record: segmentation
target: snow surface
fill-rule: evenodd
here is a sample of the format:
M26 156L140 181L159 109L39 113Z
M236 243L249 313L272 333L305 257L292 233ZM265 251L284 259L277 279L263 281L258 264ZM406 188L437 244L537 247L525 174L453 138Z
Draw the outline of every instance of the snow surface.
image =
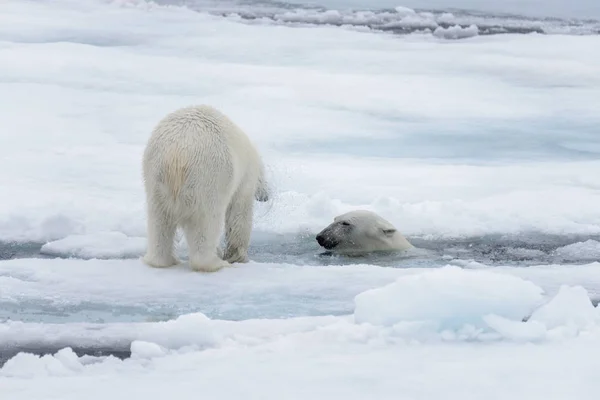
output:
M186 263L169 270L150 269L138 260L17 259L0 262L0 320L11 319L52 322L96 322L116 320L134 320L163 319L186 313L200 311L213 318L233 319L260 318L281 318L293 316L340 315L353 311L353 298L361 292L391 283L398 277L431 271L433 268L394 268L363 265L304 266L278 263L252 263L225 270L218 274L210 275L191 273ZM583 265L543 265L528 267L494 266L473 268L468 265L464 269L491 270L530 281L543 288L547 295L554 295L562 284L584 287L593 299L600 300L600 262ZM449 275L460 285L472 275ZM434 290L440 303L453 292L446 294L439 288ZM515 303L521 301L515 292ZM492 285L502 282L498 277Z
M52 4L6 1L0 14L1 58L10 62L0 63L0 118L7 127L0 136L0 179L12 192L0 203L0 239L43 242L73 235L115 231L138 237L146 235L140 157L149 132L161 117L176 107L201 102L212 103L226 112L249 132L264 156L277 193L273 203L257 206L256 230L284 233L320 229L336 214L361 206L381 213L406 234L471 235L525 231L600 234L599 193L594 171L599 167L597 133L600 82L598 36L522 36L476 38L450 45L434 36L399 38L325 27L303 29L241 24L179 8L137 7L63 0ZM23 116L23 110L37 117Z
M61 239L44 244L41 248L40 253L48 255L73 257L86 259L95 258L116 258L137 256L143 254L146 249L146 243L145 238L141 238L129 237L121 232L99 232L95 234L85 235L71 235Z
M600 252L599 163L600 36L592 34L597 22L547 21L469 14L444 9L436 13L414 12L415 2L390 3L389 10L347 11L346 7L389 7L383 3L349 2L323 10L282 3L189 2L196 10L135 0L62 0L43 2L9 0L0 3L0 180L4 189L0 207L0 305L0 392L12 400L131 398L131 393L148 398L366 399L592 399L599 393L600 341ZM264 156L275 195L273 202L257 205L250 263L211 274L192 273L185 263L169 270L150 269L138 259L145 249L145 215L140 156L152 127L175 107L207 102L221 108L246 130ZM368 258L355 260L320 256L313 236L337 214L358 208L376 210L423 249L403 259ZM507 26L543 27L554 35L484 35L483 27L500 21ZM367 26L399 23L396 28L415 27L426 22L430 31L396 36ZM576 2L570 10L592 16L596 2ZM542 8L528 0L521 7L555 10L568 4L555 1ZM241 15L256 7L261 13L253 21ZM214 15L216 5L233 12L224 17ZM473 2L480 6L502 8L502 2ZM505 2L507 12L519 5ZM99 350L116 356L97 356Z
M414 286L428 302L421 302L409 320L400 320L392 306L382 311L377 303L367 303L358 296L354 320L348 316L228 321L213 320L200 313L188 314L170 321L138 324L50 325L9 322L0 327L0 339L10 345L36 338L57 343L77 339L93 343L129 344L131 357L123 361L113 357L77 356L70 347L64 347L53 355L38 356L20 352L0 369L0 384L16 398L32 398L40 394L74 400L84 393L91 398L124 397L124 391L133 389L150 398L162 398L166 385L181 398L194 398L199 390L206 395L232 399L247 390L251 398L303 398L308 394L318 398L328 398L334 393L356 398L377 394L378 398L396 398L398 390L404 390L404 396L434 398L450 390L453 397L474 398L500 391L502 395L523 398L567 398L572 395L590 398L598 387L592 371L597 368L600 340L600 310L591 305L583 288L563 286L556 296L544 304L537 298L518 305L509 313L505 300L513 294L504 275L496 273L448 268L421 273L421 279L403 277L376 294L398 305L411 301L412 292L404 291L406 283ZM462 293L465 298L480 299L483 287L497 279L499 284L475 314L471 313L460 296L447 298L443 307L463 321L453 326L436 324L436 301L440 298L430 287L438 278L448 278L450 290ZM366 308L394 323L383 326L359 321L359 307ZM513 277L523 299L542 290ZM525 304L536 309L528 321L513 318L521 315ZM463 280L451 278L462 275L470 278ZM233 372L236 384L230 384Z

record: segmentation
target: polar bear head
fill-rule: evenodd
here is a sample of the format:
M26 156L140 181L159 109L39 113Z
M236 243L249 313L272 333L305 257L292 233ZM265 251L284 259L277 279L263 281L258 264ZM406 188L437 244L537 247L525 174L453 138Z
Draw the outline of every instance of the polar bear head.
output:
M374 212L363 210L356 210L335 217L333 222L316 235L316 239L319 245L332 252L347 254L360 255L372 252L381 251L390 251L405 250L413 247L393 225Z

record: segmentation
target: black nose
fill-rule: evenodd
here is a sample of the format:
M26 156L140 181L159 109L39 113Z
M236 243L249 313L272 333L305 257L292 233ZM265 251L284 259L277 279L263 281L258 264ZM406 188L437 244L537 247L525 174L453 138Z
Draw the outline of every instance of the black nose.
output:
M323 235L320 234L316 236L316 239L320 246L323 246L325 242L325 239Z
M334 240L333 240L322 234L317 234L316 239L320 246L324 247L325 249L330 250L336 247L339 243L338 241Z

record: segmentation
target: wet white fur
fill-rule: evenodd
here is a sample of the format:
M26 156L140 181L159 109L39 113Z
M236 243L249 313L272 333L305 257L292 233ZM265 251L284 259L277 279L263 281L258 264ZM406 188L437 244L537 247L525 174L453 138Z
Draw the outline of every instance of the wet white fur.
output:
M193 270L208 272L216 271L235 262L246 262L252 224L253 200L266 201L270 198L264 176L264 168L259 154L244 132L223 114L211 106L201 105L183 108L170 113L157 124L150 137L143 156L143 172L147 206L147 226L148 246L143 261L150 266L160 268L169 267L179 263L174 254L174 238L177 227L183 228L189 252L189 265ZM218 248L224 225L225 227L226 247L224 253Z
M388 221L377 214L373 212L365 210L356 210L335 217L333 222L319 233L325 235L339 243L331 252L341 254L358 256L380 251L402 251L413 248L412 244Z

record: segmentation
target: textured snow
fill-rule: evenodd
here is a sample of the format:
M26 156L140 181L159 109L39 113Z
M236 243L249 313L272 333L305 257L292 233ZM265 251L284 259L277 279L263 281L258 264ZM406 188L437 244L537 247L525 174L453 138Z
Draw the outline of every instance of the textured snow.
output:
M0 378L4 388L18 398L31 398L39 393L74 400L83 390L90 397L122 396L124 390L135 388L151 399L164 396L165 379L180 398L193 398L201 388L203 393L231 399L247 391L258 398L300 398L308 392L319 398L326 398L333 392L357 399L368 394L392 399L402 387L406 395L436 397L449 390L465 399L489 394L490 385L497 385L495 377L502 376L501 394L526 398L567 398L575 393L593 393L597 385L592 372L597 365L600 326L597 318L586 318L577 331L568 330L571 319L564 319L566 308L576 315L600 315L599 311L581 301L585 290L564 286L554 298L537 310L537 317L525 322L496 315L497 303L488 301L489 313L486 319L492 331L487 333L466 325L444 330L406 320L389 327L354 322L349 317L266 319L235 322L212 320L201 314L189 314L170 321L123 326L105 324L93 327L8 323L3 325L3 336L23 337L22 332L53 329L68 335L79 334L88 341L94 337L127 335L132 356L124 361L110 357L77 356L68 346L52 355L17 354L0 369ZM495 274L467 271L473 279L488 283ZM431 296L430 308L438 296L423 279L420 287ZM461 315L462 301L450 301L457 315ZM422 380L437 377L423 393ZM231 386L229 376L236 373L236 384ZM449 287L464 288L464 283L451 283ZM457 384L465 374L471 379ZM98 384L109 378L111 385ZM521 362L513 362L518 353ZM36 378L36 385L30 384L32 378Z
M191 271L185 262L172 269L160 270L150 268L137 260L16 259L0 262L0 319L53 322L95 322L160 320L191 312L202 312L213 318L240 320L250 318L283 318L293 316L342 315L354 311L354 297L362 292L391 284L399 278L432 271L434 267L393 268L362 264L347 265L309 266L280 263L251 263L224 270L217 274L198 274ZM600 262L583 265L541 265L526 267L497 266L491 267L482 264L469 272L488 271L509 276L504 279L496 278L493 282L515 282L521 289L504 300L508 304L519 304L529 297L518 297L527 291L528 284L519 279L532 282L543 289L545 295L551 296L557 293L562 284L584 287L592 299L600 300ZM477 279L477 275L464 275L458 270L453 270L454 287L469 286L460 277ZM441 302L446 296L452 297L452 289L445 295L442 286L435 290ZM471 296L486 295L473 286ZM497 287L499 296L507 285ZM488 287L488 293L495 293L493 288Z
M12 192L0 203L0 240L44 243L75 235L94 235L104 232L119 232L131 237L145 237L145 219L140 160L149 132L162 116L180 106L204 102L220 107L246 130L263 154L276 195L272 203L256 207L256 231L281 233L316 232L340 212L363 207L381 213L406 234L447 236L540 231L561 234L600 234L599 192L592 171L599 169L597 134L600 80L597 36L501 35L452 44L417 35L406 39L326 27L303 29L242 24L182 8L134 7L88 0L79 2L61 0L51 4L13 1L3 2L0 17L1 58L10 62L0 63L0 118L8 128L0 136L0 179Z
M118 258L138 256L144 253L146 248L146 242L145 238L128 237L124 234L120 232L99 232L95 234L83 235L71 235L59 240L53 241L45 244L41 247L40 253L49 255L74 257L86 259L91 258Z
M300 316L284 319L252 318L236 321L212 319L202 312L182 314L172 319L159 322L94 324L87 322L60 324L43 324L35 322L6 322L0 328L0 338L6 347L24 347L43 344L47 346L75 345L86 346L122 346L133 342L134 350L141 358L165 354L165 349L177 350L190 347L197 350L219 347L233 341L248 345L272 340L281 335L289 335L295 332L313 332L317 335L324 326L341 332L340 340L351 340L357 334L382 335L391 339L397 335L424 342L435 340L461 340L447 334L471 331L471 339L484 340L511 339L511 335L503 336L485 335L508 320L513 325L543 327L545 331L574 326L579 332L594 331L598 326L599 309L591 304L587 290L581 286L561 285L559 291L549 296L541 287L529 281L499 271L479 270L465 270L450 266L434 270L396 271L402 274L388 285L376 289L358 290L347 302L355 304L349 313L343 313L338 316ZM428 334L415 337L415 332Z

